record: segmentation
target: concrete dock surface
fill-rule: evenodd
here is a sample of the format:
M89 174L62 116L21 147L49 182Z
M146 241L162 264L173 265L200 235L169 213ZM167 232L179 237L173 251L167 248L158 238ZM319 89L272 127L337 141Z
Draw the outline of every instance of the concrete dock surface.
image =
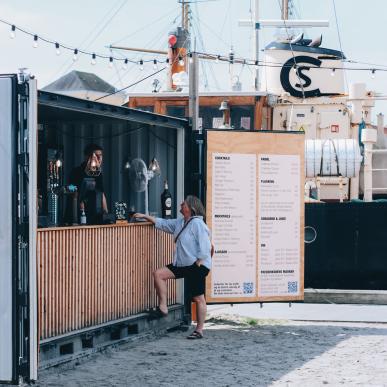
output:
M261 309L258 304L224 305L210 305L204 338L199 340L186 340L187 332L179 330L123 344L61 366L41 371L37 385L42 386L320 386L387 386L387 306L294 304L289 308L288 303L265 304Z

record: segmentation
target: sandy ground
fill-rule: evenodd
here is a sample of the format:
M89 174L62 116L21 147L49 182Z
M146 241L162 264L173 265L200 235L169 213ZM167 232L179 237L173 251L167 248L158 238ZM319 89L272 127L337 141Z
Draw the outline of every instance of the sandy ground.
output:
M259 319L213 313L207 321L204 339L192 341L186 339L187 332L175 331L137 343L127 343L72 363L40 372L38 386L309 386L332 385L387 386L387 324L365 323L302 322L294 321Z

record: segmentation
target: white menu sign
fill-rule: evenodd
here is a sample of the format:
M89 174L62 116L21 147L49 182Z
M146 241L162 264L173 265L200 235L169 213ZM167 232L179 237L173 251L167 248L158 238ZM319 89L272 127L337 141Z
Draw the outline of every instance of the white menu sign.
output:
M212 268L212 286L211 293L212 297L256 297L256 168L256 162L257 156L254 154L212 153L212 238L215 250Z
M259 154L259 172L258 176L259 196L258 202L259 206L258 217L259 230L258 237L259 258L258 269L258 296L262 297L300 295L300 212L301 191L300 182L300 157L296 155L279 155L269 154L265 155Z

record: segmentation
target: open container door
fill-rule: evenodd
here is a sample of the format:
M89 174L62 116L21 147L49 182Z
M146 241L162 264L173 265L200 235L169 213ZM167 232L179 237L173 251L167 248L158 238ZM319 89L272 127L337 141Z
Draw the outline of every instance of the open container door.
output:
M36 312L37 308L36 285L36 173L36 136L37 132L36 111L36 81L27 82L22 76L20 84L16 75L0 75L0 200L1 204L0 209L0 382L17 383L21 380L37 380L37 327Z

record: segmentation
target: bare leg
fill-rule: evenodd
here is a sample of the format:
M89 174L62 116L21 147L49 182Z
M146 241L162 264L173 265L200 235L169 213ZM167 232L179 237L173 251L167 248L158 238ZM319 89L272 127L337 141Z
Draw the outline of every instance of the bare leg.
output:
M197 307L197 324L195 330L198 332L202 333L204 325L206 314L207 309L206 305L206 301L204 295L199 295L201 296L197 296L193 297L193 299L196 303Z
M168 313L167 302L167 289L166 280L175 278L174 274L168 269L168 268L164 267L153 272L154 282L154 283L159 300L159 306L160 310L164 313Z

